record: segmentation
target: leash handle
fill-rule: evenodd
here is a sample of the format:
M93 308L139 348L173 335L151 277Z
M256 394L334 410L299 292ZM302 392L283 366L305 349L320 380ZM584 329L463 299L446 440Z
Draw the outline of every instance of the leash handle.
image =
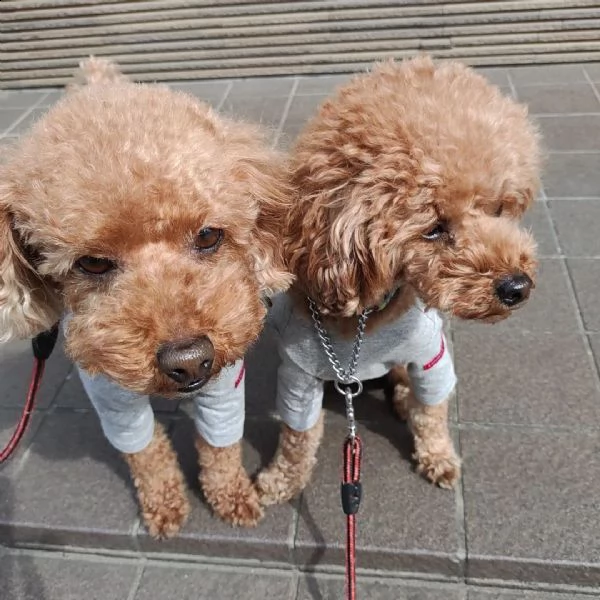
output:
M362 441L358 435L349 435L345 440L343 449L344 459L343 477L341 488L342 507L347 519L346 536L346 554L345 558L346 574L346 600L356 600L356 515L358 511L362 495L362 486L360 480L360 476L362 453Z

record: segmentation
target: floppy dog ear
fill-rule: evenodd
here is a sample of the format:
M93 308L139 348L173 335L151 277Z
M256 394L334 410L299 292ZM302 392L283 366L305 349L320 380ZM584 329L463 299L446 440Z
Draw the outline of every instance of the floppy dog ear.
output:
M58 321L61 312L60 303L56 294L34 269L25 256L24 248L19 241L18 234L13 228L11 214L3 208L0 208L0 342L6 342L13 339L32 337L49 328Z
M257 185L259 212L253 234L255 243L251 250L254 262L257 278L260 285L267 295L287 290L295 277L287 270L284 257L282 241L285 221L285 208L289 206L290 190L275 174L275 176L262 172Z
M236 124L235 143L239 144L237 152L237 163L234 170L235 176L245 182L246 194L253 198L257 213L248 250L253 260L256 276L260 286L267 296L288 289L294 278L287 267L283 251L283 240L286 219L293 202L293 194L287 164L282 155L271 149L263 142L261 132L251 126Z
M282 159L274 153L271 157L254 164L254 168L249 170L250 185L255 196L258 207L258 214L253 233L254 242L250 250L254 261L257 279L265 293L269 295L286 290L291 284L293 280L292 274L287 270L283 252L283 237L286 217L292 201L292 192L287 174L287 169Z
M289 225L286 246L290 269L297 274L302 289L317 302L323 312L350 316L356 313L365 297L379 286L380 273L376 267L369 239L369 223L372 218L363 202L352 197L356 192L360 195L361 191L353 190L348 193L338 190L338 195L324 185L324 189L304 190L302 203L295 207Z

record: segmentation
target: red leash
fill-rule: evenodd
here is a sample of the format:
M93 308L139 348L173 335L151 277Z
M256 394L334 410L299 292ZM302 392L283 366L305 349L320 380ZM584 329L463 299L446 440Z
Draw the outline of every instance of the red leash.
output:
M308 304L316 331L336 377L334 381L334 387L345 399L346 414L348 425L348 434L344 443L344 462L343 477L341 488L342 507L347 517L346 564L346 600L356 600L356 515L358 511L362 493L362 486L360 482L360 468L362 449L362 442L356 434L356 423L353 404L353 399L361 394L363 390L363 384L356 375L361 346L363 341L367 319L373 308L366 308L360 313L350 361L346 370L342 369L340 362L336 355L329 335L322 324L320 313L316 304L309 296ZM351 386L356 386L353 392Z
M36 396L42 379L46 360L50 355L54 347L58 333L58 325L55 325L51 330L41 333L32 340L32 346L34 357L34 363L28 392L24 408L18 423L9 441L6 445L0 452L0 464L4 463L13 454L22 438L27 428L34 405Z
M346 600L356 600L356 515L358 511L362 493L362 486L360 482L360 472L362 452L362 442L358 436L348 436L344 443L344 464L343 481L341 487L342 507L347 517L346 540Z

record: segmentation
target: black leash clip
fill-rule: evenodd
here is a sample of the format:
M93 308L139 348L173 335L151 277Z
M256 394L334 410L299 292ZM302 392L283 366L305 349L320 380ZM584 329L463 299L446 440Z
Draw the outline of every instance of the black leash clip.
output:
M39 334L34 338L32 340L32 348L35 358L39 360L47 360L51 354L55 346L58 335L58 322L52 328Z
M343 510L346 515L352 515L358 512L362 495L362 485L359 481L352 483L341 483L341 492L342 506Z
M354 515L358 512L362 495L362 485L360 481L362 450L362 443L360 437L349 435L344 442L344 469L341 487L341 496L343 512L347 515Z

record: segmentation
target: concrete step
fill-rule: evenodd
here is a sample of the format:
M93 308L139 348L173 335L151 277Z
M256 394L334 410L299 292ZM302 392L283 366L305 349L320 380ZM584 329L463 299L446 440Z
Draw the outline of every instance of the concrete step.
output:
M600 59L598 40L600 5L599 0L579 0L558 3L552 0L433 1L409 2L350 0L310 0L298 2L252 1L213 3L203 1L147 2L57 0L41 3L10 0L0 4L4 65L0 75L0 87L52 86L65 84L80 59L91 54L111 56L122 62L124 70L143 80L173 81L186 79L349 72L366 69L373 61L392 56L400 58L425 50L440 58L457 58L475 65L491 65L591 61Z

